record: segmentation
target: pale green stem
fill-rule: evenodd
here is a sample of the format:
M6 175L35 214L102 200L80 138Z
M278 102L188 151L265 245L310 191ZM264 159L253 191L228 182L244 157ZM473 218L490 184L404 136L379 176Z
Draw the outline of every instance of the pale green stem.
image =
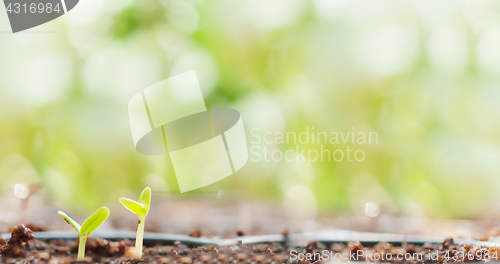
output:
M85 248L87 239L87 235L85 234L81 234L83 235L80 235L79 243L78 254L78 261L83 261L85 256Z
M140 218L138 226L137 234L135 247L137 255L141 258L142 258L143 237L144 234L145 218L146 217L141 217L143 218Z

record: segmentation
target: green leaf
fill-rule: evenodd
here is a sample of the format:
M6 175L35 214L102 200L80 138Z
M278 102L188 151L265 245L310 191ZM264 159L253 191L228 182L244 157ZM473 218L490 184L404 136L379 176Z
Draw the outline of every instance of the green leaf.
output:
M65 221L73 226L77 231L80 235L81 226L74 220L65 213L61 211L58 211L58 213Z
M145 215L146 214L148 214L150 208L151 196L151 191L150 187L146 187L141 194L138 202L141 204L143 204L146 211Z
M122 197L121 199L120 197L120 201L124 207L128 208L127 209L135 214L140 217L141 216L147 214L147 212L145 206L133 200L126 198Z
M95 211L90 217L86 219L84 223L82 225L80 235L89 235L95 231L108 217L110 213L109 209L108 208L104 206Z

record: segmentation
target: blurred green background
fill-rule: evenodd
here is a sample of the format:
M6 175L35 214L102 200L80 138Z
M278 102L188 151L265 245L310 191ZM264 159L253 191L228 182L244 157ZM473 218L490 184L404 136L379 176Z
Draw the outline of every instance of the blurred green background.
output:
M9 26L4 10L0 10L0 104L0 191L2 196L12 196L14 185L40 183L48 201L89 212L124 195L135 197L146 185L167 198L187 199L200 193L224 191L257 201L281 205L293 215L315 216L343 212L361 212L369 202L382 212L399 215L464 218L480 218L499 210L500 135L500 2L495 0L443 1L249 0L82 0L76 8L61 18L24 33L8 34ZM127 108L128 100L143 88L171 76L195 69L208 107L228 107L240 110L251 147L250 129L259 128L261 132L301 132L313 127L320 132L376 131L379 143L352 147L364 149L367 158L361 162L301 162L249 161L242 170L220 182L187 194L179 195L174 172L168 157L143 155L135 151L130 131ZM295 149L293 144L267 144L270 149ZM330 150L344 149L348 144L327 145ZM318 145L300 147L318 149Z

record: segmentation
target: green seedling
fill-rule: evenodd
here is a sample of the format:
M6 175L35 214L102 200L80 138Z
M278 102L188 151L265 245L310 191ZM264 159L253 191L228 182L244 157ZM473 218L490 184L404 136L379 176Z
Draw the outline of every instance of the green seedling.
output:
M138 201L136 201L123 197L119 199L122 205L135 214L139 217L138 227L136 239L135 250L136 255L139 259L142 258L143 237L144 233L145 219L148 213L150 208L151 196L151 189L148 187L143 190Z
M58 211L59 215L63 218L76 229L79 234L79 242L78 257L78 261L83 261L85 254L85 247L88 236L96 230L108 217L110 213L109 209L104 206L95 211L89 218L87 218L81 226L75 221L62 211Z

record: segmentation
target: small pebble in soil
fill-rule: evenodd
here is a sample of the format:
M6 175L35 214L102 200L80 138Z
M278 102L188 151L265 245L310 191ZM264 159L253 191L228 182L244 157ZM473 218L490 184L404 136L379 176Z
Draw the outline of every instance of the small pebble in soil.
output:
M192 237L198 238L201 237L201 231L198 229L196 228L192 230L188 235Z

